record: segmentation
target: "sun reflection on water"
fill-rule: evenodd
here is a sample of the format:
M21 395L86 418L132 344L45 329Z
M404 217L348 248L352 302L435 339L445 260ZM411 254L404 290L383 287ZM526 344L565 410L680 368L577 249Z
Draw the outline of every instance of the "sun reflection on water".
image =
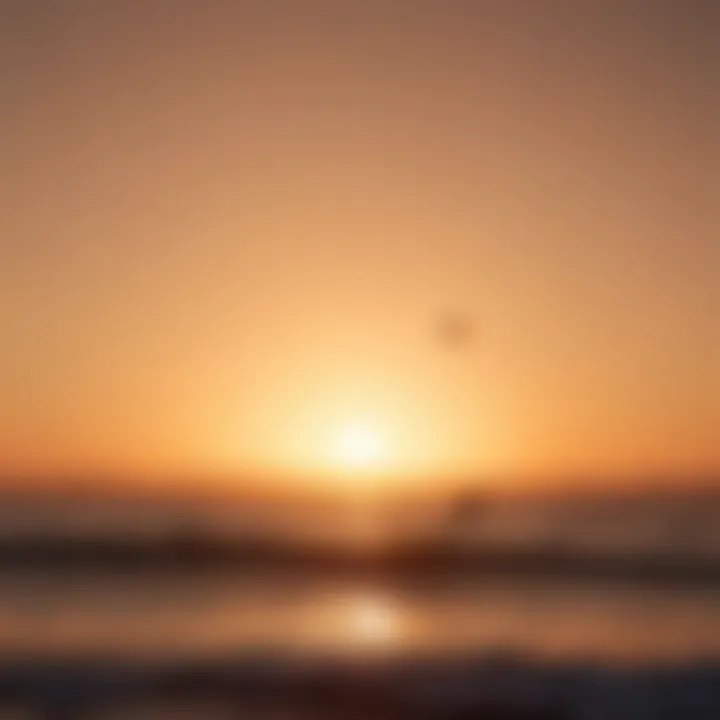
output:
M348 620L350 629L357 641L363 644L382 645L391 645L399 639L399 619L396 612L390 603L384 598L367 596L355 598L348 608Z
M330 650L349 651L353 653L368 651L372 652L389 650L399 647L403 642L404 628L399 609L390 597L384 595L358 592L348 593L340 592L329 598L327 602L315 606L305 628L311 637L312 641Z

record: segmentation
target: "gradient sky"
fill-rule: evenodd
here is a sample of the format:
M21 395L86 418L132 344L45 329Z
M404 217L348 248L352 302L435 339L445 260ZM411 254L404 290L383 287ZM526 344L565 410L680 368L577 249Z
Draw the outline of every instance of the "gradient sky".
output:
M387 442L386 472L401 474L583 474L613 477L720 472L720 353L719 150L720 6L712 0L101 0L0 0L0 470L1 474L333 473L333 437L354 422L372 428ZM457 308L476 321L476 341L458 353L443 349L432 332L437 314Z

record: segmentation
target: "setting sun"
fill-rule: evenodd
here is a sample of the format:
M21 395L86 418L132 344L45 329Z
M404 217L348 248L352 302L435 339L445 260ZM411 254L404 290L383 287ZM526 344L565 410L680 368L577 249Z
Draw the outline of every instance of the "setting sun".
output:
M335 444L335 452L337 460L343 470L356 472L361 471L375 471L381 469L388 459L388 451L386 440L378 430L369 425L357 423L343 428L338 432Z

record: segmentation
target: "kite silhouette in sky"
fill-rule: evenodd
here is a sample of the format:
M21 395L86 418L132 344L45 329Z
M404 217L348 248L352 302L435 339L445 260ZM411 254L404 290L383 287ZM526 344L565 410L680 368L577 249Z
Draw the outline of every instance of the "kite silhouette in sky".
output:
M436 321L435 328L435 334L439 341L444 347L455 350L467 348L472 344L475 338L475 327L471 318L463 313L455 312L447 312L440 315Z

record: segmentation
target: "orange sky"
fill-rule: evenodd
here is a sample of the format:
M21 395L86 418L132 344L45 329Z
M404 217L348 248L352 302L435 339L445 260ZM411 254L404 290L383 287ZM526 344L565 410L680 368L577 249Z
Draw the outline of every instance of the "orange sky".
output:
M720 472L719 287L717 136L720 14L714 2L634 0L405 1L39 0L0 5L0 329L0 475L226 473L329 475L340 471L333 443L342 429L360 423L383 440L383 474L682 475ZM460 308L477 322L476 341L459 353L444 351L432 333L436 316L446 308Z

